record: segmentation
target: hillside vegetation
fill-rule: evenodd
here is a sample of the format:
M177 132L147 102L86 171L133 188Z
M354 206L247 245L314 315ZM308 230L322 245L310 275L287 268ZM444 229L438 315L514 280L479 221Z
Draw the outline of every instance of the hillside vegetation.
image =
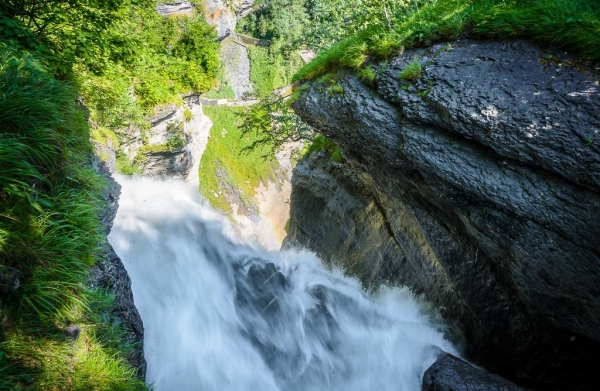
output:
M411 47L428 46L436 42L448 41L464 36L479 37L487 39L525 38L541 44L564 49L584 60L600 61L600 3L594 0L385 0L372 10L370 17L363 15L363 29L321 52L318 57L299 71L294 77L295 81L314 79L336 69L347 68L359 71L367 67L369 60L387 58Z
M271 152L269 145L262 145L256 148L248 148L257 136L252 132L243 137L242 123L244 107L204 107L204 113L213 121L209 141L201 159L199 168L200 192L211 204L215 208L221 210L231 217L232 211L232 199L240 197L245 207L249 209L255 208L253 201L256 189L262 181L266 183L271 177L278 164Z
M99 219L106 180L93 171L91 135L98 142L118 144L115 130L137 126L148 127L147 115L152 113L156 105L181 102L180 94L193 91L202 92L214 87L219 61L215 30L207 25L202 16L163 18L154 12L155 2L151 0L59 0L50 2L8 0L0 3L0 390L137 390L148 388L125 359L131 347L123 343L123 331L112 313L114 302L109 292L90 289L87 284L90 265L94 264L105 238ZM82 330L77 341L66 335L66 329L73 322Z

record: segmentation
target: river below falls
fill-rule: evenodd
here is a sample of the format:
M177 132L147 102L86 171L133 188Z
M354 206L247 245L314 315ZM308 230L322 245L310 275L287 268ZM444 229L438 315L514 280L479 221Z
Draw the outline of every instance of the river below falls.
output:
M317 391L420 390L422 375L442 351L456 352L444 338L440 325L435 324L407 289L385 287L372 294L367 294L356 280L345 276L341 271L325 269L314 254L302 250L267 251L258 244L239 238L227 219L213 210L197 193L193 187L176 178L167 180L117 177L122 189L117 216L109 238L131 277L134 298L145 327L144 351L147 362L147 381L158 391L259 391L280 390Z

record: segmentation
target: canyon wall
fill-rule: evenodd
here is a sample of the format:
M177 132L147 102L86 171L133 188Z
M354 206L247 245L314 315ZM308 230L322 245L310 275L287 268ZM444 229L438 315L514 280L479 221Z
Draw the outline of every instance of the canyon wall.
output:
M598 70L560 53L544 50L524 41L488 42L466 40L408 51L387 62L369 64L378 73L375 81L362 81L349 70L305 84L305 90L292 107L309 124L341 147L347 162L335 163L323 155L311 155L300 162L294 173L289 232L285 245L305 245L331 263L343 265L369 288L381 283L406 285L438 307L451 330L451 338L463 344L466 356L491 370L529 387L592 389L592 364L600 361L600 97Z

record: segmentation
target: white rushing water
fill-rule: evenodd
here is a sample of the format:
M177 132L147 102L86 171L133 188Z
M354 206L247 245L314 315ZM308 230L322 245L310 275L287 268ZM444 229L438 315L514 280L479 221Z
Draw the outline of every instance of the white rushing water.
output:
M454 351L408 291L397 289L383 289L374 296L366 295L357 281L325 269L313 254L301 251L268 252L256 245L242 243L226 220L203 202L192 187L178 180L130 179L121 177L117 179L123 185L119 208L110 239L131 277L134 297L145 327L144 351L148 366L146 380L160 391L211 390L226 391L291 390L314 391L419 390L422 374L442 350Z

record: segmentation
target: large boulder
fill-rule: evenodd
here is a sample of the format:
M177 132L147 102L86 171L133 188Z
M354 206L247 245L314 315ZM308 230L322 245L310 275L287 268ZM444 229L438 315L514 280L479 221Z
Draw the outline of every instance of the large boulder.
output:
M385 281L408 286L438 306L451 327L464 337L466 356L524 385L549 385L593 389L590 364L600 361L600 109L600 94L597 71L560 53L550 52L522 41L484 42L465 40L446 45L409 51L384 64L374 65L379 74L374 83L366 84L349 72L340 72L335 81L313 82L294 104L295 111L317 130L340 145L348 162L342 170L325 161L301 163L294 176L289 244L307 245L329 261L349 265L367 286ZM421 64L422 74L411 80L397 77L415 61Z
M501 377L487 372L449 354L442 354L436 361L425 373L423 377L422 391L476 391L480 390L493 391L525 391L524 389L506 380Z

